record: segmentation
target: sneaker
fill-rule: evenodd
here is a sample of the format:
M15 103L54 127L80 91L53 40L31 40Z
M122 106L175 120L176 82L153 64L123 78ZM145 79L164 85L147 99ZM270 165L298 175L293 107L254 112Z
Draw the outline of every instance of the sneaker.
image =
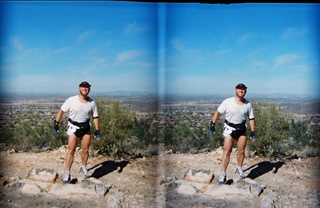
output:
M237 167L235 173L240 177L238 178L243 179L247 177L244 173L242 169L239 167Z
M227 181L227 176L225 174L221 174L218 180L218 183L221 184L225 184Z
M71 175L68 173L66 173L63 178L62 181L64 183L69 183L71 180Z
M85 177L83 178L89 178L90 176L88 173L87 169L85 167L81 167L79 172Z

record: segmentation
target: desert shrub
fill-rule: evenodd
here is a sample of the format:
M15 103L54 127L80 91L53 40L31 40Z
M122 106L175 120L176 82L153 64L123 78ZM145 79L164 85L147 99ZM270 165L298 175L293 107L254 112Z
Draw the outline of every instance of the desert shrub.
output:
M110 155L114 155L129 154L133 153L138 150L143 150L147 149L151 145L158 145L158 140L157 125L154 124L153 119L151 114L149 117L143 118L137 118L134 112L130 111L123 103L116 101L111 101L107 99L98 98L96 101L98 107L100 123L100 126L102 134L102 139L100 142L94 141L93 143L93 147L100 150L103 153Z
M8 125L10 126L4 126L0 128L0 143L2 144L2 148L6 148L11 142L12 137L13 139L14 131L14 126L12 125Z
M309 144L310 140L311 140L311 136L308 132L308 123L310 122L304 121L294 121L292 118L290 128L289 135L292 139L293 142L290 143L290 149L299 149L304 147Z
M113 102L107 99L96 99L97 104L99 113L100 126L102 134L102 140L99 142L93 142L93 147L98 149L107 154L112 155L120 154L126 151L125 146L131 141L129 141L132 135L133 124L134 120L134 113L128 110L125 105L119 102Z
M194 122L196 118L190 117L185 117L184 120L178 121L176 125L169 124L165 126L165 128L160 131L160 141L165 145L166 149L171 149L176 152L195 152L203 148L215 149L223 144L222 129L222 124L216 125L216 134L214 135L209 134L209 122Z
M148 147L150 145L157 145L158 143L158 130L157 126L153 122L153 118L151 117L137 119L135 116L133 126L133 134L136 139L135 140L132 145L135 148L139 148L143 149Z
M249 147L257 151L257 153L262 155L269 156L275 156L281 154L286 151L287 146L281 144L286 141L289 135L290 124L289 119L289 114L281 110L277 105L263 102L253 102L256 124L256 131L258 135L258 140L254 143L249 143ZM249 128L250 130L250 126L248 124Z
M36 120L40 117L33 112L35 111L28 111L23 115L28 119L22 119L16 124L12 124L1 128L0 132L1 138L1 143L5 143L8 148L13 148L17 151L32 151L37 152L43 147L47 147L53 149L57 148L66 143L66 137L60 134L58 135L52 135L52 122L48 121L40 122Z

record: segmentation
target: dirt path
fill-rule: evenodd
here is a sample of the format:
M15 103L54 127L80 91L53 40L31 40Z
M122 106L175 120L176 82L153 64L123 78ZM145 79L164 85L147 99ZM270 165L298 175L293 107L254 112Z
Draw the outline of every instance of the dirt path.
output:
M186 171L190 169L208 169L217 177L221 166L221 149L214 152L207 152L199 154L163 154L153 157L122 160L109 157L98 156L89 158L88 168L93 177L113 186L105 197L90 200L86 199L81 200L70 197L57 197L44 193L36 195L26 195L21 193L21 186L10 186L9 182L15 178L26 179L30 170L34 168L51 168L60 175L56 183L61 183L61 178L64 171L65 150L61 149L57 151L52 151L40 153L13 153L3 152L1 156L1 185L0 194L1 200L0 207L105 207L112 196L121 199L121 207L260 207L263 196L269 193L275 193L276 197L274 203L275 207L319 207L319 197L320 183L318 170L320 163L319 158L310 158L281 161L270 161L265 158L255 157L246 159L244 166L249 177L258 183L267 186L262 194L249 200L241 196L225 196L221 197L207 196L202 194L184 195L177 193L177 185L167 186L165 182L171 179L182 180ZM228 170L228 177L236 179L234 172L236 165L236 153L233 152ZM80 151L77 151L73 168L73 177L82 178L78 172L80 165Z

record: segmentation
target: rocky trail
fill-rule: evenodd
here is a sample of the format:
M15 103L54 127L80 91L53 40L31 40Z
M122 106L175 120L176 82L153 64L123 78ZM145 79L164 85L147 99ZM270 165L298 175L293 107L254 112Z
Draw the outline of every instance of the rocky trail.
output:
M50 150L38 153L16 153L12 151L1 152L0 189L0 207L62 207L66 208L97 207L235 207L304 207L316 208L320 206L319 199L320 182L319 175L319 169L320 161L318 157L314 157L274 160L248 155L244 163L245 172L249 176L245 179L239 180L234 172L236 167L236 149L232 154L227 174L230 182L225 185L218 185L216 181L220 173L222 149L210 152L205 152L197 154L172 154L169 150L157 156L136 158L126 158L118 159L98 155L94 152L90 153L88 168L91 175L90 179L83 179L79 172L81 162L80 158L81 150L76 151L74 164L72 168L73 183L67 184L62 184L61 179L63 175L66 150L65 145L58 150Z

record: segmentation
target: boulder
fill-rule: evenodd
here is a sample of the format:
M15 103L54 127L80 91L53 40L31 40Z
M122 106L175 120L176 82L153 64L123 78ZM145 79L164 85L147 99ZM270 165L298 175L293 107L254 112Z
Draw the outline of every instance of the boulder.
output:
M210 173L210 171L208 170L202 170L204 169L197 170L193 169L189 169L185 172L184 176L184 180L185 180L193 182L204 183L209 184L213 181L214 177L214 174Z
M51 169L47 169L47 168L42 169L32 168L30 172L28 174L28 179L36 181L40 181L45 182L54 183L58 177L58 174L53 171L55 170Z

